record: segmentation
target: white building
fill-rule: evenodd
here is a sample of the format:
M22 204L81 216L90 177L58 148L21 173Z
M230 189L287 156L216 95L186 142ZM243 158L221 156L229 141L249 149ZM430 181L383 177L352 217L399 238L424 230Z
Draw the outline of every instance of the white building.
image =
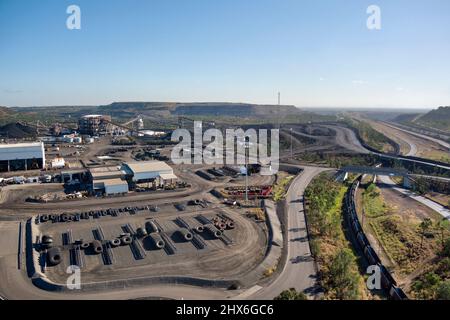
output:
M5 144L0 144L0 172L41 169L45 168L45 151L43 142L38 142L34 143Z
M128 193L128 185L127 181L122 180L118 178L117 178L112 179L96 180L93 182L94 193L96 191L103 191L104 195L108 195L125 194Z
M64 168L66 164L64 158L58 157L59 158L52 159L51 162L51 168L53 169L57 169Z
M88 170L91 176L92 184L92 189L94 193L100 192L105 194L105 195L124 194L128 192L128 183L125 179L125 172L120 169L120 167L114 166L105 167L92 168Z
M174 182L177 180L177 176L173 173L173 169L168 165L164 162L160 161L141 161L143 162L125 163L123 169L127 174L128 176L132 176L132 181L137 184L146 183L154 183L158 186L163 186Z

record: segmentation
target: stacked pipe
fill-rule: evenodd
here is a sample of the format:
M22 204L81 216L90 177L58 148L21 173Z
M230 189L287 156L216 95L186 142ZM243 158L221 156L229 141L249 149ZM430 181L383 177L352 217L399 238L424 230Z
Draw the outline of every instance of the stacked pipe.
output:
M220 238L222 236L222 232L216 228L213 224L207 224L204 226L208 233L212 235L212 236L216 238Z
M98 240L93 240L91 244L92 247L94 252L98 254L102 253L103 252L103 248L102 243Z
M185 228L181 228L179 231L179 232L184 240L187 241L191 241L193 237L192 233L187 229Z
M212 220L215 227L220 230L223 231L226 229L234 229L235 226L233 221L231 219L227 219L216 217Z
M165 243L161 236L157 233L150 233L148 236L152 241L158 249L161 249L165 247Z
M61 252L59 248L53 247L55 248L50 248L47 252L47 256L49 265L54 266L58 265L62 261L62 257Z
M156 232L160 231L158 229L158 228L154 222L155 221L147 221L145 224L145 228L148 234Z

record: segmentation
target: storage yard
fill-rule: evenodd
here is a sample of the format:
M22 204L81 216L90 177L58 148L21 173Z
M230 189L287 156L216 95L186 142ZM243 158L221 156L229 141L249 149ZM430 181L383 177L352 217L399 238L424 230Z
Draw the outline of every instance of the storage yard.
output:
M33 228L33 239L39 239L35 246L40 249L42 269L49 280L59 284L67 278L66 270L69 265L77 265L81 267L84 282L98 282L139 277L175 276L180 275L216 280L221 279L239 279L254 268L263 258L267 240L264 229L239 215L219 210L203 210L199 212L186 212L181 215L176 212L165 212L168 206L159 207L157 213L151 205L144 207L102 211L98 217L97 213L81 213L79 218L51 217L44 215L36 217ZM57 255L57 262L53 257Z

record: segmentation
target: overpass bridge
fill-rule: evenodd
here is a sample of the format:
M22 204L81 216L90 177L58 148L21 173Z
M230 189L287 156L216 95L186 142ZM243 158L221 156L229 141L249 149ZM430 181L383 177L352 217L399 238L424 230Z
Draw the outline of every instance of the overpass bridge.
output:
M411 187L412 174L411 176L406 170L400 169L391 168L383 167L377 167L355 166L346 166L338 170L337 176L337 180L341 181L345 181L348 177L348 173L366 174L376 176L388 176L392 177L396 176L403 177L403 185L406 189Z

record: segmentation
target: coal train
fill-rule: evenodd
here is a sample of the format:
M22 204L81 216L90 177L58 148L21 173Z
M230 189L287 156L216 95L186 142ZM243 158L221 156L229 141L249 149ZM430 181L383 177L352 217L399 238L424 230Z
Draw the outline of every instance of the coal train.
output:
M370 243L364 233L358 218L354 201L356 192L362 177L360 176L352 185L346 197L345 203L348 222L360 248L370 265L375 265L379 267L381 271L381 286L388 294L391 299L396 300L407 300L408 298L402 289L398 287L396 282L387 269L383 265L375 250L371 247Z

